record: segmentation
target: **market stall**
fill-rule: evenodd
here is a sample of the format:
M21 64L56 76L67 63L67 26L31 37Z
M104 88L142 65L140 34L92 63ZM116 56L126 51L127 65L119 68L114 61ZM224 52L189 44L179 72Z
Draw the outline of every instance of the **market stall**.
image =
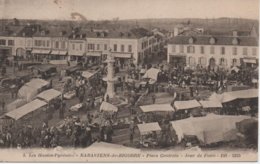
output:
M50 89L45 91L44 91L37 95L36 97L43 100L48 103L49 102L55 99L60 96L61 96L61 92L58 91L54 89Z
M199 101L199 102L202 106L205 111L206 109L206 113L207 112L219 113L219 111L222 107L222 104L218 101L209 101L203 100L205 101Z
M150 116L149 122L152 121L152 122L155 121L161 121L162 119L167 117L167 116L171 117L174 111L173 107L169 104L154 104L150 105L140 106L140 108L142 111L143 112L148 116Z
M49 82L41 79L32 79L31 81L27 83L19 89L18 93L18 97L21 99L25 99L28 103L29 102L35 98L37 94L46 89L49 87Z
M199 116L203 116L203 113L201 111L201 104L196 100L188 100L186 101L175 101L174 103L174 107L176 111L174 115L175 119L181 119L189 117L191 115L195 117Z
M228 141L235 140L237 131L236 128L236 123L249 118L251 117L246 116L236 116L220 115L210 114L205 117L199 117L195 118L193 117L181 120L175 121L171 121L172 126L176 134L178 139L178 143L179 143L184 140L186 142L193 142L184 139L190 136L196 136L196 137L200 143L201 144L207 144L216 143L222 141Z
M161 130L161 128L158 123L159 122L154 122L150 123L138 124L137 126L139 130L140 134L140 142L141 146L146 147L154 147L158 145L158 135Z
M42 110L39 109L45 109L47 103L38 99L33 100L33 101L22 106L21 107L11 111L5 114L5 117L9 118L15 121L21 120L24 121L28 121L29 119L30 118L39 114ZM35 121L41 121L39 116L39 118ZM20 124L18 123L17 125L19 126Z

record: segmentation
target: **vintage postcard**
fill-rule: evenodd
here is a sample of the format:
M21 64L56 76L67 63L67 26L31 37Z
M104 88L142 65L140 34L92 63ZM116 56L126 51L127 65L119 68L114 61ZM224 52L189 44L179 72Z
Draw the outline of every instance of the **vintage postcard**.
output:
M259 33L259 0L254 0L0 0L0 162L168 162L223 161L227 162L258 161L258 125Z

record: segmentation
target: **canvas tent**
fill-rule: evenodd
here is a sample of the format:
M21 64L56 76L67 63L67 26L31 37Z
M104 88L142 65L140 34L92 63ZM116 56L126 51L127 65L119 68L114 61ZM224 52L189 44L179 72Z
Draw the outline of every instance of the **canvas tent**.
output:
M41 99L47 102L48 102L56 98L61 95L61 92L58 91L54 89L51 89L44 91L37 95L37 98Z
M158 74L160 71L159 69L153 68L149 68L151 69L147 70L143 77L144 78L151 78L149 79L157 80Z
M161 129L158 123L159 122L151 122L153 123L149 123L139 124L137 125L141 135L145 135L151 132L156 131L161 131Z
M171 122L172 126L176 133L178 138L178 142L182 142L181 141L184 137L184 135L192 135L197 136L198 139L202 142L206 144L214 143L222 141L228 141L232 140L236 138L236 123L249 118L249 116L234 116L220 115L210 114L205 117L195 117L197 118L192 117L185 119Z
M35 88L40 88L38 89L45 87L49 85L49 82L42 79L37 78L33 79L24 85Z
M38 109L46 105L47 103L38 99L36 99L31 102L21 107L9 112L4 115L8 117L9 117L15 120L17 120L30 113L37 110Z
M204 108L222 108L222 104L218 101L199 101L199 102L202 106Z
M194 108L201 107L201 104L196 100L189 100L187 101L176 101L174 102L174 106L177 111L179 110L190 109Z
M24 99L28 102L32 100L43 88L49 85L49 82L41 79L32 79L31 81L27 83L19 89L18 93L18 97L22 99Z
M83 77L87 79L91 78L95 73L94 73L87 71L83 71L82 74Z
M174 111L173 107L169 104L152 104L154 105L150 105L140 106L140 107L143 112L172 112Z
M229 92L225 92L219 96L220 102L224 103L232 101L237 99L241 99L256 98L258 97L258 89L248 89L246 90L242 90Z
M22 106L26 104L28 102L24 99L16 99L16 100L10 103L5 107L7 107L7 111L11 111Z
M118 110L119 109L115 106L107 102L103 101L100 107L100 111L106 111L113 112L117 112Z

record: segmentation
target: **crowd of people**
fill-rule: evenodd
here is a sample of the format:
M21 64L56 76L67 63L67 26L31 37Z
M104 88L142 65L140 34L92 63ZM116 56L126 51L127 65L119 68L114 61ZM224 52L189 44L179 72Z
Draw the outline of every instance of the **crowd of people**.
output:
M76 71L70 74L70 78L60 77L60 81L66 79L62 89L63 94L74 91L79 103L85 104L83 106L87 120L84 120L79 117L74 117L72 114L68 115L68 107L64 97L56 100L49 104L46 110L46 119L40 127L24 124L19 131L15 131L13 126L3 130L0 136L0 147L14 147L21 148L36 147L53 148L59 146L63 146L65 141L69 143L64 145L76 147L86 147L97 141L113 142L113 138L115 122L119 121L115 114L108 113L103 111L99 111L99 107L103 101L113 101L109 96L105 95L107 85L102 77L108 73L105 66L100 67L91 78L87 79L81 75L81 71ZM138 65L130 64L126 67L127 73L120 77L115 84L115 91L119 93L121 90L123 96L127 98L128 104L123 108L128 108L130 112L129 131L130 144L134 142L135 130L138 123L155 121L159 123L162 130L160 137L160 142L165 145L173 142L169 128L172 117L168 115L164 117L158 116L151 116L138 112L137 108L140 104L141 100L149 96L151 97L152 103L156 103L156 95L152 92L159 92L160 85L165 85L169 93L173 95L177 92L176 87L185 89L190 93L189 100L199 95L199 88L204 85L210 90L216 92L223 92L227 87L229 81L234 80L245 85L252 85L252 80L255 68L253 69L241 67L239 71L231 72L221 69L216 71L204 68L198 66L194 71L189 68L179 67L173 67L160 64L154 65ZM139 85L145 72L152 67L160 70L155 84L150 84L149 81L145 81L145 85ZM59 110L59 119L62 120L62 125L53 126L49 126L48 123L53 117L54 110ZM116 72L119 72L120 66L115 64ZM232 105L224 106L224 108L233 108ZM156 133L149 137L155 138ZM98 109L93 115L93 109ZM3 108L6 104L1 103ZM243 113L242 109L237 111ZM242 108L243 104L238 107ZM130 83L129 79L133 80Z

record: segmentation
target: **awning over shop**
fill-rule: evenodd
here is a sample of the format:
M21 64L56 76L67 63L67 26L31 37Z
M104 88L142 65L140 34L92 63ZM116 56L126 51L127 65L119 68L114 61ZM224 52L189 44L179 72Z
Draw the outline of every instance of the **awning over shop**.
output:
M203 117L191 117L189 118L176 121L171 121L172 126L176 133L178 138L178 142L182 142L181 141L184 137L184 135L192 135L197 136L198 139L203 142L207 144L214 143L222 141L229 141L235 138L236 138L236 123L237 123L245 119L251 118L248 116L234 116L222 115L208 114L207 116Z
M50 50L42 49L33 49L32 52L34 54L49 54L50 52Z
M119 109L115 106L111 104L104 101L103 101L100 107L100 111L104 111L117 112L118 110Z
M137 125L141 135L145 135L151 132L156 131L161 131L161 127L159 126L158 122L151 122L153 123L149 123L139 124Z
M67 55L67 51L57 50L52 50L51 54L54 55L59 55L63 56Z
M204 108L222 108L222 106L221 102L217 101L199 101L199 102L202 106Z
M84 54L84 52L77 52L79 53L72 52L74 53L69 53L70 56L83 56Z
M36 99L31 102L21 107L10 112L6 114L5 115L9 117L15 119L13 120L17 120L30 113L46 105L47 103L38 99Z
M200 103L196 100L190 100L186 101L176 101L174 102L174 106L176 110L181 110L194 108L201 107Z
M86 55L87 56L100 57L101 57L101 52L87 52Z
M173 107L169 104L152 104L154 105L150 105L140 106L140 107L143 112L172 112L174 111Z
M152 79L157 80L158 74L160 71L159 69L154 68L150 68L150 69L146 71L145 76L144 74L143 78L148 78Z
M40 54L41 52L41 50L39 49L33 49L32 52L34 54Z
M117 54L113 53L113 56L116 58L131 58L133 56L131 54L127 54L123 53L122 54L116 53Z
M244 64L245 63L256 64L256 59L250 59L244 58L246 59L243 59Z
M61 95L61 92L58 91L54 89L51 89L44 91L37 95L37 99L38 98L42 99L48 102L56 98Z

